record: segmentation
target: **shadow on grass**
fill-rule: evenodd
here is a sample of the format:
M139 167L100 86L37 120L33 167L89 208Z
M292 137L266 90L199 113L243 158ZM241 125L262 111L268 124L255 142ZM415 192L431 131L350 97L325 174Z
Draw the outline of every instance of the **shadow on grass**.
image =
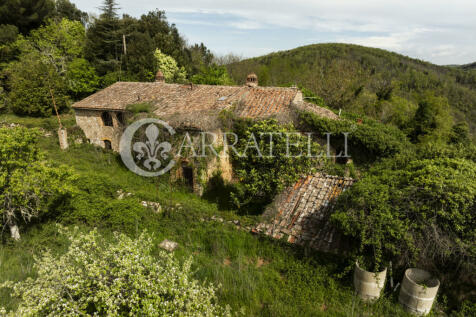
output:
M218 210L232 210L236 208L233 203L231 198L231 194L235 189L232 184L227 184L220 175L214 175L209 181L207 189L203 195L202 198L209 202L217 204Z

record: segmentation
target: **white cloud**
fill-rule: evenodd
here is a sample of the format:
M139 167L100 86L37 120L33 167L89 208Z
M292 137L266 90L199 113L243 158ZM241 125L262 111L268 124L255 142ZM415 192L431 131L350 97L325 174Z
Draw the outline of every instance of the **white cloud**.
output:
M184 24L202 26L211 26L215 27L220 25L220 23L209 21L202 20L196 19L197 20L192 19L176 18L175 18L173 22L173 23L180 24Z
M253 30L260 29L264 28L264 25L255 21L246 20L242 20L242 21L235 22L231 22L226 25L239 29L244 30Z
M376 47L394 51L401 51L407 49L414 44L418 37L426 33L430 33L431 29L418 28L409 31L392 33L386 35L378 36L356 37L345 37L338 40L340 42L357 44L365 46Z

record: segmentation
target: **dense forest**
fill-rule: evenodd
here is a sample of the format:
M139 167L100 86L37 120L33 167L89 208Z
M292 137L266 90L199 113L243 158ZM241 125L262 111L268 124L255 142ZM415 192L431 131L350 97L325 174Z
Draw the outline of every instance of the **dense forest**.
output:
M317 44L297 48L292 50L273 53L265 56L249 59L228 65L231 76L238 82L243 81L244 75L252 71L256 72L259 78L260 85L269 86L296 85L307 89L323 98L327 105L336 110L340 109L369 116L386 123L393 123L403 127L413 118L419 101L423 95L430 93L437 97L441 97L450 107L456 122L466 121L473 135L476 133L476 72L471 65L456 67L439 66L379 49L346 44Z

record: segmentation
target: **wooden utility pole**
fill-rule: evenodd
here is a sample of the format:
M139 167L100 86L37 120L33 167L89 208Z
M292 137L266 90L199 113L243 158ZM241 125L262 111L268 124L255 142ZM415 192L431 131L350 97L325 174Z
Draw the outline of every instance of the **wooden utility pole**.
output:
M63 128L59 114L56 104L54 96L53 89L49 85L49 89L53 104L58 121L59 125L58 133L60 149L65 150L69 147L67 136L67 130Z
M63 129L63 128L59 114L57 108L54 96L53 91L50 85L49 89L53 104L55 111L59 124L59 128L62 129Z
M123 48L124 56L128 55L127 54L127 48L126 41L126 37L123 33Z

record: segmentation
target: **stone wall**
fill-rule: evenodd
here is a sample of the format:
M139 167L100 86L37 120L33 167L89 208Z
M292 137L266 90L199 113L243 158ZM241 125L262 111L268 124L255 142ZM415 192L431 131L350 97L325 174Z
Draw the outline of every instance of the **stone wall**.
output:
M172 179L175 181L184 180L183 169L188 167L193 169L193 190L197 195L202 195L210 179L219 173L223 180L227 182L231 182L233 178L231 160L229 156L224 154L228 151L227 150L223 141L223 132L220 130L211 131L218 137L213 147L219 155L218 157L211 153L208 148L206 152L208 157L193 157L185 155L181 153L184 157L176 158L176 165L174 170L172 173ZM201 141L201 136L199 131L191 132L190 130L189 133L197 155L200 155L199 145ZM182 139L184 135L180 134L178 143L174 145L173 154L178 154L179 147L182 143Z
M218 157L214 157L208 162L207 167L207 178L210 179L215 173L219 171L223 180L230 182L233 176L232 170L231 159L230 157L231 153L228 153L227 145L223 143L223 133L220 129L212 132L217 136L216 148L219 150L217 151L219 155Z
M119 151L119 146L120 138L124 129L124 125L118 121L117 112L112 111L108 111L112 118L113 122L113 126L105 126L101 117L101 115L104 111L91 110L75 109L76 118L76 122L79 127L81 127L90 143L105 148L105 140L110 141L112 149L115 151Z
M223 134L221 130L212 131L217 135L217 141L213 146L219 153L219 157L210 154L208 157L200 157L196 158L188 157L176 158L177 163L174 169L171 173L172 180L178 181L183 179L183 167L189 167L193 169L193 191L198 194L201 195L205 189L206 185L211 178L219 172L225 181L232 181L232 168L230 158L225 155L225 146L223 143ZM111 142L112 150L118 152L120 140L122 134L125 127L118 119L117 112L109 111L113 121L113 126L105 126L101 116L104 111L93 110L75 109L77 125L84 131L86 137L90 143L104 148L106 140ZM198 153L199 144L201 139L199 131L189 131L193 143ZM182 138L180 135L178 144L173 144L174 149L171 151L176 154L181 144Z

